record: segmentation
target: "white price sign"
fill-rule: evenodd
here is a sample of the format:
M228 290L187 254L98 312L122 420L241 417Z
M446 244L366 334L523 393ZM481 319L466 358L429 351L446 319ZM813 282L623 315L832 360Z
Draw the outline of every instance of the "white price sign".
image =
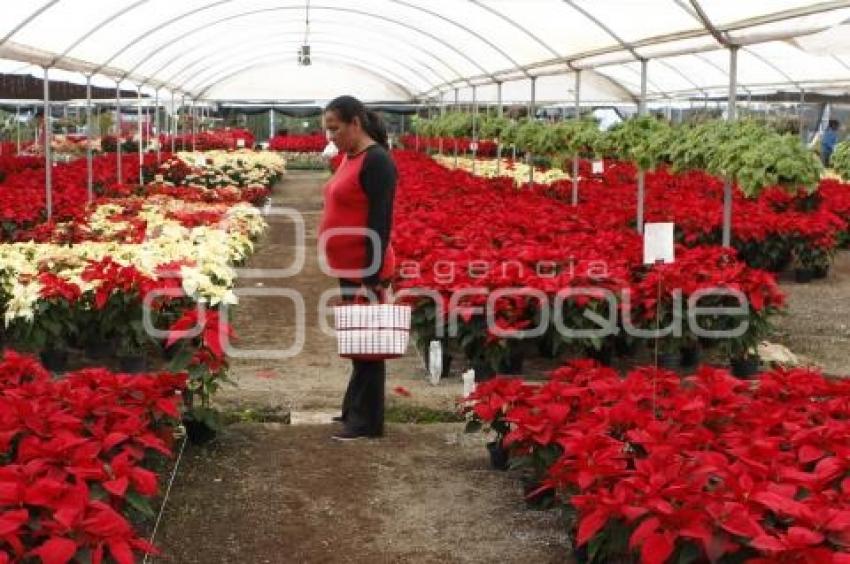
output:
M237 138L236 143L237 148L244 148L245 146L245 140L243 139L238 139Z
M664 263L673 263L675 259L674 246L674 223L646 223L644 226L644 264L651 265L659 262Z
M604 162L600 160L594 160L591 165L592 169L592 174L596 175L597 174L604 174Z
M478 144L477 142L474 142L470 143L470 150L473 152L477 152L478 148Z

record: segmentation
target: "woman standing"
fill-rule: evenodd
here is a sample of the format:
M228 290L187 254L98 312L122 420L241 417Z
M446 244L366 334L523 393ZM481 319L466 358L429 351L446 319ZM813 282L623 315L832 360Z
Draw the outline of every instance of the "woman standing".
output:
M397 170L388 151L387 133L380 118L353 96L341 96L330 102L324 110L324 125L330 139L344 156L337 170L324 188L324 209L319 235L325 234L324 251L329 266L338 276L344 300L351 300L360 289L379 295L385 290L394 271L395 259L390 241L391 237L393 204L397 180ZM386 369L384 361L353 361L352 373L343 402L341 416L334 419L343 423L342 431L333 435L334 439L346 441L367 437L379 437L383 435ZM341 229L338 235L327 231Z

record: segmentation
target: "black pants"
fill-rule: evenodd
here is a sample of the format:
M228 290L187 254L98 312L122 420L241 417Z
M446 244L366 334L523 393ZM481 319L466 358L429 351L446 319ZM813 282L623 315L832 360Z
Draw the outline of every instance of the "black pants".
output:
M353 432L376 436L383 435L386 370L385 361L366 361L352 360L352 370L349 383L344 398L342 408L342 415L346 429ZM351 299L356 291L360 288L360 284L341 279L340 285L344 299Z

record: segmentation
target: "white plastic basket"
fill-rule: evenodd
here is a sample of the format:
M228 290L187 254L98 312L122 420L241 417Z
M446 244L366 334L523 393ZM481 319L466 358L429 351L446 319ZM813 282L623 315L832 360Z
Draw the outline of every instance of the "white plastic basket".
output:
M391 304L365 305L353 305L334 306L335 326L337 333L338 353L340 357L358 360L383 360L401 357L405 354L409 341L411 317L411 307Z

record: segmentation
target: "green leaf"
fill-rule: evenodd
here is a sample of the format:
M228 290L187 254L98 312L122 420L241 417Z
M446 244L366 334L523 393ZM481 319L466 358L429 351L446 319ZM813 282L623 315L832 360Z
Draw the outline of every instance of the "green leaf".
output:
M150 504L149 500L134 490L128 490L125 496L126 501L135 509L147 517L152 519L156 517L156 515Z
M180 372L186 370L194 354L194 350L188 346L181 346L180 350L170 362L169 367L169 371Z

